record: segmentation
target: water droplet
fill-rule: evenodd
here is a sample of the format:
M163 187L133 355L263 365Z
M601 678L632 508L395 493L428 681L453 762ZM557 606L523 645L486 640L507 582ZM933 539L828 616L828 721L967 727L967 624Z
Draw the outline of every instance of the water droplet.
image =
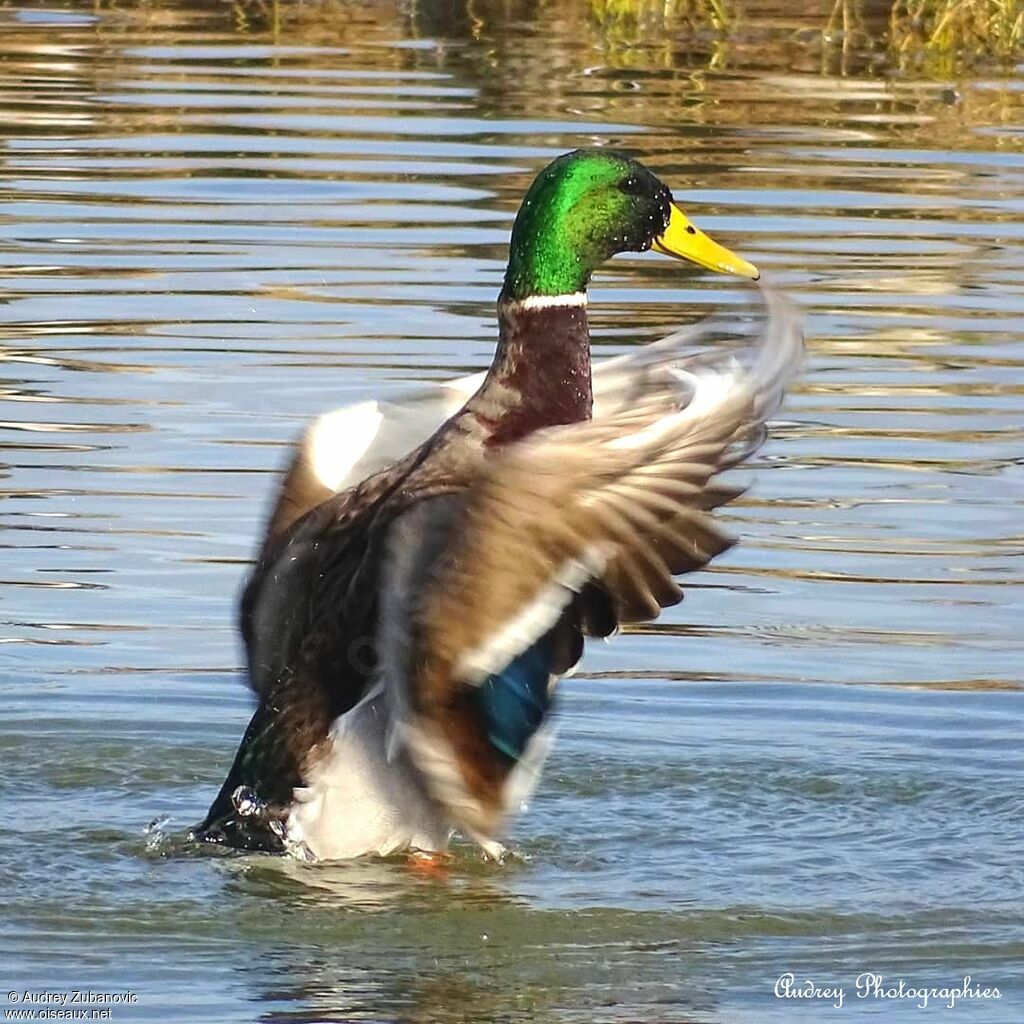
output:
M160 854L169 848L172 839L165 828L171 820L169 816L161 815L149 822L143 831L146 837L145 844L146 852L150 854Z
M231 798L232 804L237 814L241 817L255 818L267 816L267 805L250 786L239 786L233 792Z

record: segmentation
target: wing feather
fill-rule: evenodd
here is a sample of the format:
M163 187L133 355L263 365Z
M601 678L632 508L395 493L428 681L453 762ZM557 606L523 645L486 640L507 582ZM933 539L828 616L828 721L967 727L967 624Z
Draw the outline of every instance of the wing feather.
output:
M678 355L669 345L616 369L618 385L606 393L603 414L592 421L550 428L482 457L470 471L456 524L414 605L414 650L400 684L406 690L404 734L431 787L473 835L493 836L507 811L515 760L486 742L486 726L475 694L495 679L521 674L527 651L534 665L537 646L548 633L568 627L594 635L607 635L619 623L648 621L683 597L675 576L702 567L734 542L708 512L740 492L714 478L750 452L798 364L802 348L797 316L776 297L765 293L774 308L757 347L745 353L678 366Z

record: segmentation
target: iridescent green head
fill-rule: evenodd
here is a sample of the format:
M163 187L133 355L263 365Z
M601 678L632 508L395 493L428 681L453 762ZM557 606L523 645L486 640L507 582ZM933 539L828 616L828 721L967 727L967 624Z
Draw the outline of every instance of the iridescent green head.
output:
M650 248L721 271L757 277L756 268L719 246L692 225L672 202L672 193L652 172L622 153L605 150L580 150L561 156L541 171L531 186L517 215L512 234L509 260L502 297L508 300L521 300L533 295L560 295L584 291L594 270L617 252L644 251Z

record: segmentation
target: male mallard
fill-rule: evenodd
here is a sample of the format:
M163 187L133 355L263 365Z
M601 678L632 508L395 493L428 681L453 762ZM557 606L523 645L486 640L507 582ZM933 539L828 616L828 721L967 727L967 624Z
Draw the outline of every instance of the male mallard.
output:
M738 493L713 479L751 449L800 357L798 319L766 290L769 314L756 346L682 357L683 348L711 334L698 328L599 366L592 386L585 292L592 272L616 252L654 250L756 280L757 270L697 230L674 204L669 189L637 161L610 151L577 151L556 159L535 179L516 218L498 314L498 349L486 377L455 383L447 393L405 405L362 404L321 419L301 442L277 500L259 558L242 598L241 619L251 685L259 702L227 777L195 839L324 860L403 850L441 851L457 828L495 855L501 830L538 775L548 744L555 681L579 661L585 636L608 636L621 623L651 620L683 596L672 576L701 567L732 543L706 512Z

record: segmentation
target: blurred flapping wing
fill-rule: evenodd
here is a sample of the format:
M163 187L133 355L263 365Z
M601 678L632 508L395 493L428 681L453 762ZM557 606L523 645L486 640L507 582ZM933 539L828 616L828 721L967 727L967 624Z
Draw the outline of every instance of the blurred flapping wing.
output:
M552 681L578 658L582 634L606 635L618 623L650 620L683 597L674 576L702 567L733 542L707 511L738 493L714 478L756 448L803 351L798 316L782 298L766 291L769 312L753 345L682 359L669 341L621 364L615 387L607 387L593 421L546 429L483 457L457 506L445 505L443 536L428 569L405 579L412 587L397 674L397 741L406 746L425 774L430 789L477 838L493 836L523 787L512 784L517 767L533 773L534 746L549 707Z

